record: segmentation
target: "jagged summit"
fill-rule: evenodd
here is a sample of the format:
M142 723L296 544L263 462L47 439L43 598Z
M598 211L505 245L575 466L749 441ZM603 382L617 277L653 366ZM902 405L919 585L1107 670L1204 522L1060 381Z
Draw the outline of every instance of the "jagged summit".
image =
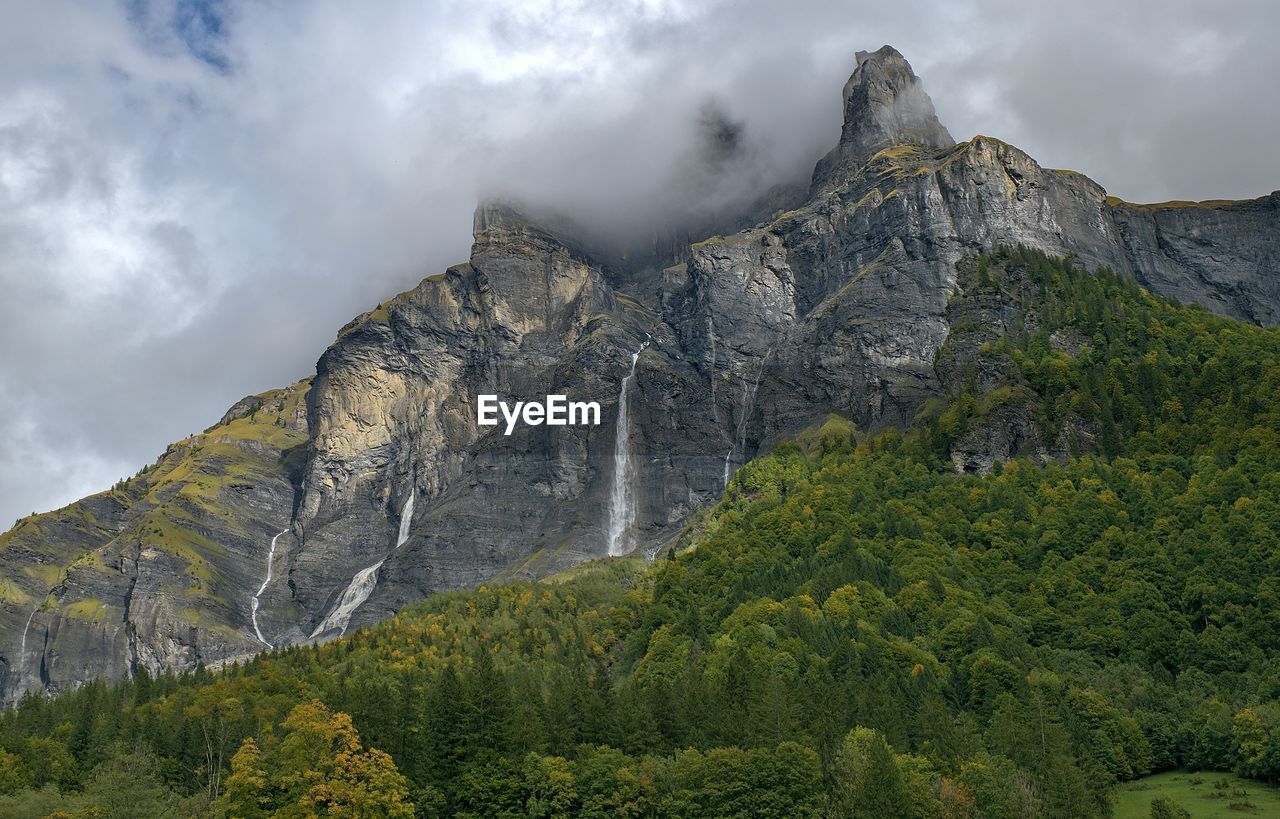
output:
M885 45L873 52L859 51L855 54L856 67L843 87L843 126L839 143L815 165L807 192L802 176L707 212L678 214L670 222L655 222L644 230L633 224L630 230L593 224L589 214L581 221L538 204L497 194L481 201L475 212L473 226L477 241L484 241L495 227L499 236L511 232L541 234L587 255L629 280L688 259L687 246L706 236L733 233L768 219L772 214L801 206L809 193L856 173L874 153L892 146L909 145L942 150L957 144L937 117L932 101L908 61L893 46ZM611 275L611 283L632 291L628 284L652 285L652 281L628 282Z
M844 117L840 143L818 163L814 171L813 185L816 189L838 168L851 165L857 167L879 150L895 145L907 144L933 148L945 148L956 144L949 133L938 120L931 100L907 60L892 46L886 45L874 52L856 52L857 66L843 88Z

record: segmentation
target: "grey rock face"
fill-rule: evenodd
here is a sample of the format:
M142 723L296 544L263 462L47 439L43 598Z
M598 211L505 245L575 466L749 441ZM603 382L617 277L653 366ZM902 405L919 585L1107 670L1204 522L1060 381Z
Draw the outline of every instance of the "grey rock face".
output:
M385 558L376 588L354 622L374 620L429 592L478 583L499 575L541 575L603 553L608 491L612 483L613 426L619 382L629 370L630 355L646 338L651 342L638 361L633 413L637 429L631 445L637 453L662 452L662 458L645 460L655 479L638 484L641 529L657 533L672 528L681 516L669 521L671 507L692 509L714 498L720 487L709 466L689 463L700 456L697 418L680 416L684 404L670 400L673 394L693 395L699 374L683 361L678 341L657 315L607 285L603 268L554 232L535 226L511 208L490 203L477 211L472 258L348 326L321 360L308 408L315 431L299 517L304 543L290 561L290 583L309 624L320 621L355 572ZM520 427L509 437L499 428L477 426L475 402L479 394L495 394L511 402L561 394L602 405L600 426ZM395 549L399 513L411 490L417 498L407 543Z
M914 145L930 148L946 148L955 143L947 130L938 120L931 100L908 63L896 49L886 45L874 53L856 52L857 67L843 88L844 118L840 143L818 163L813 176L813 185L816 189L839 171L854 172L879 150L896 145Z
M1126 270L1151 291L1185 303L1199 303L1213 312L1270 327L1280 323L1280 191L1268 196L1244 202L1173 202L1154 205L1133 205L1112 199L1107 200L1125 251Z
M58 511L28 518L0 537L0 657L0 691L8 703L30 690L63 691L98 676L121 678L145 669L153 675L249 654L264 648L251 627L251 600L265 573L266 547L272 536L288 526L292 516L300 450L306 443L305 382L241 401L217 426L172 446L144 472L108 492L86 498ZM258 618L268 631L293 618L283 583L264 589Z
M271 537L285 527L258 614L264 635L275 646L331 636L317 631L359 571L378 566L350 625L374 623L428 593L511 577L538 577L606 552L620 382L643 341L628 395L636 547L652 554L673 538L691 512L717 499L733 469L783 437L837 412L865 429L909 425L929 399L947 395L977 347L1009 329L1009 306L979 293L963 293L956 263L1001 245L1023 245L1125 272L1158 293L1261 324L1280 322L1278 195L1247 203L1128 205L1080 174L1044 169L1019 149L983 136L956 145L938 121L922 85L900 54L888 47L859 57L844 94L846 120L839 145L818 164L808 197L778 196L795 208L742 222L756 226L690 244L664 234L642 249L609 251L580 240L569 227L493 203L477 210L471 258L348 323L320 359L313 383L242 400L209 432L171 448L152 471L123 488L26 521L0 538L0 688L10 700L25 689L62 690L88 678L211 664L261 648L250 623L250 601L263 576ZM1092 431L1068 421L1054 440L1043 440L999 366L979 362L978 383L1014 396L952 452L957 470L981 472L1019 452L1046 460L1091 448ZM475 401L484 392L512 401L562 394L602 406L600 426L495 428L476 425ZM1063 333L1052 342L1070 352L1089 342ZM411 495L415 500L403 544L401 518Z

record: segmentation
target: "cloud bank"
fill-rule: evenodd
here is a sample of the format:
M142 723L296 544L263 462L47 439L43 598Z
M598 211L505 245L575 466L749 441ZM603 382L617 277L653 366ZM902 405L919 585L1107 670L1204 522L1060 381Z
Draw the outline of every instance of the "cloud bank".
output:
M1182 2L1034 4L1006 2L816 2L591 0L265 4L224 0L100 3L53 0L7 9L0 45L0 526L106 487L154 458L168 442L209 425L238 397L305 377L336 330L352 316L466 255L476 197L498 192L634 225L731 198L749 188L802 174L839 136L840 88L853 68L853 52L891 42L911 60L955 138L987 133L1017 144L1047 166L1080 169L1127 200L1252 197L1280 187L1277 31L1280 8L1262 1L1212 5Z

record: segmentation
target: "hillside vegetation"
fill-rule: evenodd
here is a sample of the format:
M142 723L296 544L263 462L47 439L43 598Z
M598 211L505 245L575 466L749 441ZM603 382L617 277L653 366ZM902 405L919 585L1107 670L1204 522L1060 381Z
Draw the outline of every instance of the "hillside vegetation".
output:
M179 583L167 583L162 589L143 588L157 609L196 612L188 621L229 641L257 645L239 626L232 602L241 593L239 557L228 552L228 542L247 550L260 536L260 487L290 488L283 472L296 469L307 438L300 419L309 382L305 381L243 400L243 411L230 414L213 427L171 445L162 456L131 478L121 479L111 490L93 495L52 512L28 516L0 535L0 558L21 571L22 577L0 578L0 601L14 605L18 613L35 609L42 619L64 619L55 636L71 620L125 625L124 610L93 595L100 593L119 601L129 596L115 592L137 576L138 555L171 567Z
M634 560L605 561L559 582L506 584L430 597L383 624L327 645L278 651L222 673L91 685L51 700L29 697L0 726L0 815L32 816L97 807L106 815L562 816L1104 816L1117 783L1180 766L1275 780L1280 766L1280 334L1160 301L1121 277L1028 252L1005 251L964 266L962 297L1002 303L1015 313L1014 331L977 346L947 402L927 407L912 430L863 433L837 418L738 470L722 501L698 521L678 550L648 567ZM1013 458L985 474L953 474L951 448L1012 404L1031 415L1045 441L1069 424L1089 444L1059 460ZM1003 372L999 390L984 389L980 372Z

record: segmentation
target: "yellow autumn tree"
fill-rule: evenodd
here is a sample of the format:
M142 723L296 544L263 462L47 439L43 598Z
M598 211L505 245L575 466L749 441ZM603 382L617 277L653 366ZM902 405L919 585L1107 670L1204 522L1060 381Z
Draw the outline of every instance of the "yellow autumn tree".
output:
M280 726L279 734L269 733L260 742L248 738L232 759L232 770L215 811L222 815L255 819L259 817L413 817L414 811L408 796L408 785L389 755L376 749L365 749L348 714L330 711L322 702L314 701L296 706Z

